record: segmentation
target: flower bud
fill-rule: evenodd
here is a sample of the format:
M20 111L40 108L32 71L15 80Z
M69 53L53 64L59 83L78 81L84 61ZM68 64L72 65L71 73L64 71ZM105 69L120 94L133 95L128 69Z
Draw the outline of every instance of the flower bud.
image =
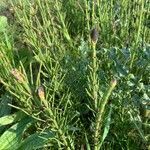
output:
M97 43L98 37L99 33L98 35L98 31L95 27L93 30L92 28L91 35L91 41L96 44Z
M112 87L115 87L117 83L117 80L115 79L114 78L111 82Z
M45 94L43 86L40 86L38 89L38 95L41 100L45 100Z
M17 69L13 69L12 68L11 73L15 78L18 82L23 83L24 81L24 77L22 73L18 70Z

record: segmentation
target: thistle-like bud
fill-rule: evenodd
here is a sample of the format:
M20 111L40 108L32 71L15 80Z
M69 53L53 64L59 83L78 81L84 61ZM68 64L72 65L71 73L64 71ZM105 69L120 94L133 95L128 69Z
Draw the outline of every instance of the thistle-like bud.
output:
M45 100L45 96L44 87L43 86L39 86L38 89L38 95L41 100Z
M20 71L16 69L12 69L11 72L11 73L15 78L18 82L22 83L26 80L24 80L24 76Z
M92 28L91 35L91 40L95 45L97 43L98 37L99 34L97 29L95 27L93 30Z
M117 83L117 80L115 79L114 78L111 82L112 87L115 87Z

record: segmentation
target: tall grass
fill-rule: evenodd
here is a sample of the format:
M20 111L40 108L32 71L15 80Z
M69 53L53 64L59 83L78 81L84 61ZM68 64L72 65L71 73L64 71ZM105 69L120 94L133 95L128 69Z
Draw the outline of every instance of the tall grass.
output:
M150 4L148 0L115 0L76 0L78 1L70 0L57 0L53 1L49 0L38 0L34 1L26 0L15 0L10 2L9 10L13 16L10 20L9 24L5 26L0 36L0 102L0 136L0 142L1 146L0 150L7 149L66 149L70 150L75 149L86 149L90 150L109 149L149 149L149 84L150 54L149 37L150 33L149 18L149 9Z

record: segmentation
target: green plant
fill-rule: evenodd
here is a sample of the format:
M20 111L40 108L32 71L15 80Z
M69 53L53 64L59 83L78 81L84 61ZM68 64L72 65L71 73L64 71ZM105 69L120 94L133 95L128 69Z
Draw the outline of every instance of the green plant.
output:
M14 13L13 18L14 22L10 22L7 16L2 15L1 19L2 29L0 36L0 136L0 149L30 149L66 149L70 150L75 149L86 149L90 150L109 149L146 149L149 145L149 116L147 115L149 110L149 71L150 67L149 62L150 55L149 36L149 28L148 24L149 18L149 2L141 0L131 2L128 0L115 1L99 0L94 1L90 0L65 0L47 1L39 0L36 1L22 0L11 1L11 8Z

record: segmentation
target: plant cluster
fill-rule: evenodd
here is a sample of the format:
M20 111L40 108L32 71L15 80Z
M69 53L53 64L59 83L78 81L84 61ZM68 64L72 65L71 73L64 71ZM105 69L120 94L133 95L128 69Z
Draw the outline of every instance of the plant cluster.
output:
M10 150L57 149L78 150L123 149L149 149L150 129L149 119L150 111L150 50L150 18L149 9L150 4L148 0L91 0L32 0L9 0L5 9L0 10L0 111L0 150Z

